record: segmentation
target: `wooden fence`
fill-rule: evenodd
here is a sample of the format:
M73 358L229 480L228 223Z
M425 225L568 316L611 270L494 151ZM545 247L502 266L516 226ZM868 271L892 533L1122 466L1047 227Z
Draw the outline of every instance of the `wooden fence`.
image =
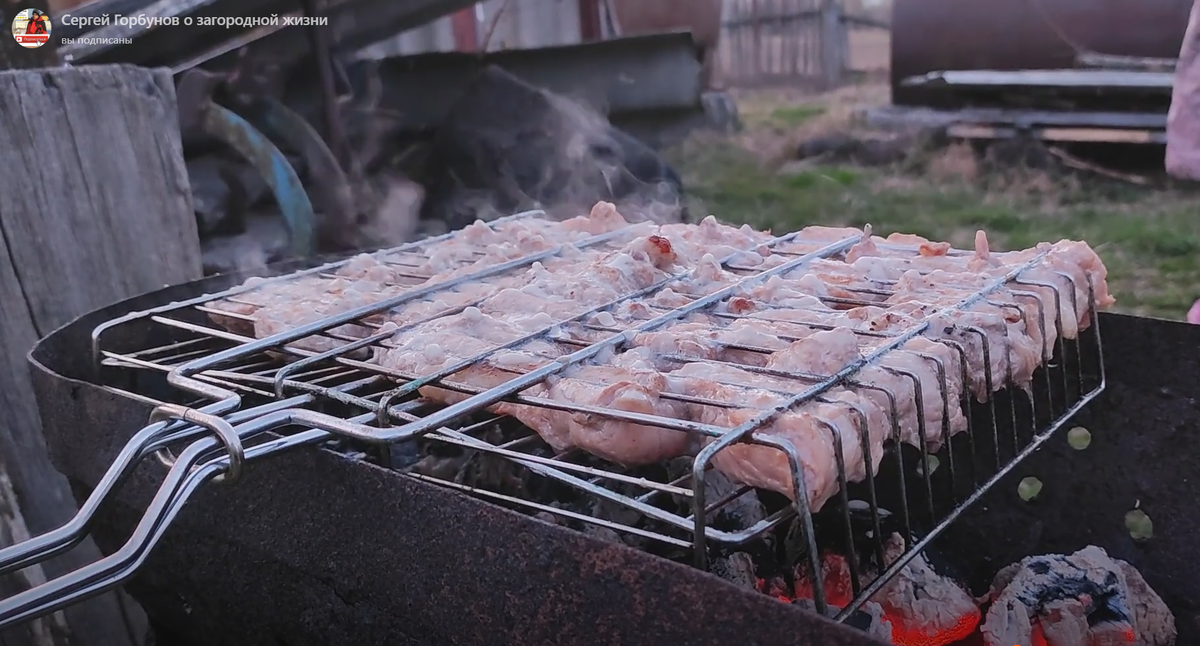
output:
M719 77L726 86L802 85L837 86L850 70L886 69L890 35L888 22L859 10L848 10L843 0L725 0L717 65Z

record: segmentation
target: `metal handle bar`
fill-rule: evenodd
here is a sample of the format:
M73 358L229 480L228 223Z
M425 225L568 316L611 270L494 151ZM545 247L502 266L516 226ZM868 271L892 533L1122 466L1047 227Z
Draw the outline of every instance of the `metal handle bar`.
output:
M176 419L169 422L159 421L141 429L123 448L75 516L63 526L9 547L0 550L0 575L17 571L66 552L84 539L98 510L118 486L124 482L138 463L148 455L157 453L173 443L194 438L205 432L206 428L197 423L187 424ZM312 401L313 395L303 395L234 413L228 417L228 423L239 423L279 409L300 406ZM155 421L155 415L165 415L156 408L151 421ZM191 413L204 415L202 410Z
M223 458L207 463L204 469L192 471L200 457L216 445L212 440L199 440L188 447L172 469L127 543L115 553L92 564L21 593L0 602L0 627L35 619L110 588L121 580L121 575L142 563L147 555L150 539L158 537L178 512L187 498L203 480L216 474L219 468L212 466ZM239 440L236 445L240 455L242 447Z
M323 441L335 435L349 436L355 425L374 419L374 412L347 420L305 409L293 408L263 412L262 408L244 411L250 419L234 427L230 422L201 412L171 405L156 408L151 419L166 418L184 419L218 435L194 440L173 462L166 478L128 542L117 552L92 564L21 593L0 601L0 628L46 615L73 603L105 591L127 579L144 561L147 554L198 486L225 471L229 474L239 472L246 461L297 446ZM64 527L0 553L10 570L16 565L26 567L63 551L79 541L101 501L139 458L165 447L163 438L156 436L166 428L158 424L145 427L122 451L121 457L110 469L102 482L105 492L95 491L81 511ZM292 425L305 425L311 430L246 449L243 443L269 430ZM196 467L206 455L218 448L224 448L225 454ZM380 432L395 432L395 428L383 427Z
M230 455L222 455L201 464L199 459L216 445L201 439L185 449L172 469L127 543L118 551L96 563L0 602L0 627L31 620L108 591L132 577L144 563L186 503L201 485L210 480L221 476L231 468ZM331 434L324 430L312 429L245 449L245 459L251 460L329 439Z

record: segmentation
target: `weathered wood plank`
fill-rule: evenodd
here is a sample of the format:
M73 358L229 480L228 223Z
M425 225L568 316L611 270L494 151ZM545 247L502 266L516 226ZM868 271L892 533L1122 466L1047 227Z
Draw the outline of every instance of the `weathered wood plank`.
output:
M79 315L137 294L200 277L201 262L188 182L179 138L174 88L169 71L115 65L0 72L0 169L0 269L0 467L11 481L20 517L26 526L15 533L41 533L61 525L77 510L66 482L47 460L25 356L36 340ZM131 646L143 636L130 628L115 595L107 595L63 611L60 630L4 638L7 646L66 644L85 646ZM43 575L52 577L98 558L99 552L90 542L45 565Z
M24 540L31 533L20 508L61 508L72 502L65 497L69 494L60 474L53 470L40 443L40 433L15 432L19 429L39 429L37 411L27 404L34 395L23 364L6 356L0 360L0 412L5 417L0 423L0 548ZM0 352L31 346L39 337L24 307L24 297L12 269L12 261L5 244L0 245ZM60 636L66 627L64 616L58 614L50 619L43 619L0 634L4 646L47 646L64 642ZM27 569L11 577L0 577L0 596L6 597L29 588L46 578L42 567ZM26 495L18 496L18 486L32 490ZM51 486L38 486L47 482Z

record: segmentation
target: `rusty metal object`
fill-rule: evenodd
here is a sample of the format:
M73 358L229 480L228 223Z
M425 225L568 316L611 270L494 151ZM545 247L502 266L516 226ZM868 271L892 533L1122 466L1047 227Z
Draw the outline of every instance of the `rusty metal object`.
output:
M328 30L316 25L307 26L312 52L315 59L322 90L322 103L325 119L325 136L329 147L337 157L345 153L345 133L340 114L337 93L335 88L333 64L330 49L331 44ZM316 0L303 0L304 12L307 17L319 18L321 13Z
M990 0L894 0L891 45L891 73L893 102L899 105L923 105L931 90L919 87L899 87L903 79L941 70L987 69L992 70L1053 69L1076 67L1081 53L1152 58L1177 58L1192 0L1157 0L1151 3L1134 0L1016 0L1012 2L994 2Z
M316 204L327 223L321 228L323 236L335 244L349 245L349 235L355 226L360 210L355 198L356 192L366 190L364 179L356 173L353 182L341 165L336 154L307 120L275 99L267 98L256 104L257 120L267 134L280 141L303 158Z
M715 65L715 56L720 40L722 0L610 0L608 5L612 10L614 21L619 27L621 35L633 35L671 31L689 30L702 51L703 63L701 75L701 88L709 87Z
M313 253L315 217L313 207L296 172L287 159L271 141L248 122L229 110L213 103L212 94L222 82L222 77L194 68L185 73L179 80L177 90L180 129L184 131L198 129L231 147L253 164L273 191L289 230L290 250L294 255L305 256Z
M286 158L271 142L250 124L230 110L211 103L204 111L203 120L205 132L216 137L233 148L250 161L259 170L274 193L288 227L291 252L296 255L309 255L314 249L314 215L312 205L297 174Z

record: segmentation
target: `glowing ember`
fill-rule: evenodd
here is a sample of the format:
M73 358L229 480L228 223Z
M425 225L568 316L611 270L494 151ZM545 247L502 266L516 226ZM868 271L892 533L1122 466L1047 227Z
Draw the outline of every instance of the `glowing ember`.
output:
M851 582L851 573L849 565L845 558L836 554L825 554L822 560L822 577L825 597L828 604L839 607L844 607L849 604L853 597L853 588ZM797 576L795 592L797 598L813 600L814 595L811 583L801 576ZM798 568L801 574L804 568Z
M1032 646L1049 646L1045 638L1044 633L1039 623L1035 623L1031 635L1031 642Z
M981 618L980 612L973 600L957 583L935 575L919 556L895 579L872 597L872 602L880 604L884 618L890 625L890 641L897 646L946 646L966 638L974 632ZM822 559L822 576L826 599L829 605L841 608L849 604L853 597L850 567L845 558L836 554L825 554ZM812 584L798 574L795 591L795 599L813 599Z
M794 599L788 592L782 580L778 578L774 578L769 581L762 579L758 579L756 587L759 592L766 594L786 603L791 603Z
M1111 559L1100 548L1090 547L1070 556L1053 555L1028 558L999 572L990 593L978 601L988 613L988 621L981 625L981 608L958 582L936 571L924 555L919 555L859 609L869 620L872 634L897 646L948 646L973 638L989 646L1060 646L1086 643L1095 646L1172 646L1176 636L1173 616L1132 565ZM854 597L849 561L837 553L824 553L821 559L821 576L827 604L836 610L846 607ZM813 591L806 562L796 567L794 588L789 589L783 577L756 578L756 590L783 602L811 606ZM903 551L897 535L885 543L885 561L891 563ZM875 574L864 570L864 584Z
M1171 646L1175 641L1176 633L1173 615L1158 595L1151 590L1139 573L1129 564L1109 557L1101 548L1090 546L1071 555L1047 555L1027 558L1000 571L996 576L987 600L991 604L981 631L986 646L1004 646L1029 643L1035 646L1056 646L1066 644Z

